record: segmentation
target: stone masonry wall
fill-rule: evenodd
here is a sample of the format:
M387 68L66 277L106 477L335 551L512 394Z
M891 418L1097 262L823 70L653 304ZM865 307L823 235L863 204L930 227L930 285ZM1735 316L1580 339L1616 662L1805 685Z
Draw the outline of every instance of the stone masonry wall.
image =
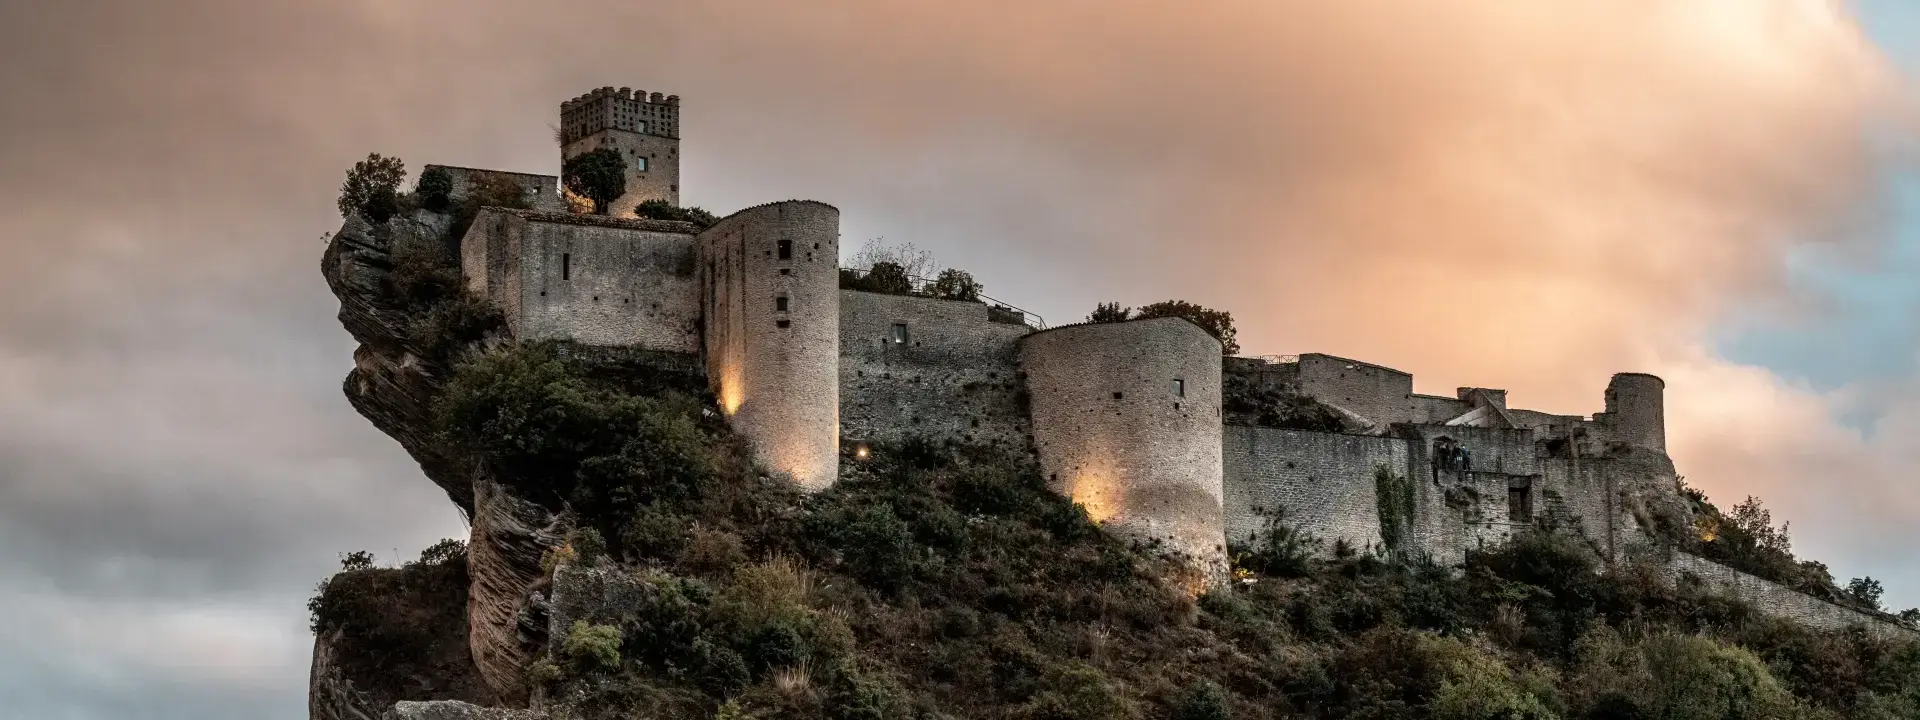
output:
M521 187L528 205L535 210L551 212L564 212L568 209L559 189L559 178L555 176L440 165L426 165L423 170L439 168L447 171L451 180L450 198L457 200L465 198L473 183L485 176L510 180Z
M839 459L839 314L838 266L839 210L819 202L788 201L749 208L719 221L697 238L704 296L704 338L709 378L731 425L750 441L759 463L813 490L830 486L836 478Z
M1920 640L1920 633L1886 618L1823 601L1749 574L1685 553L1673 553L1665 566L1670 580L1677 580L1686 575L1692 575L1718 591L1745 601L1761 611L1773 616L1787 618L1816 629L1837 630L1858 625L1877 635Z
M1299 384L1302 392L1324 403L1339 406L1375 422L1383 430L1388 423L1403 421L1408 413L1406 407L1412 388L1412 375L1403 372L1356 361L1320 354L1304 354L1299 357Z
M699 353L699 292L693 235L628 227L593 226L551 222L536 216L529 218L521 244L523 286L516 337L523 340L563 339L591 345L632 346L658 351Z
M840 423L843 442L898 442L916 434L929 439L998 446L1015 451L1027 449L1029 425L1020 397L1024 389L1018 377L1018 340L1031 331L1024 325L989 322L986 305L980 303L840 290ZM905 325L906 342L895 342L895 325Z
M1225 529L1230 542L1245 542L1266 525L1254 508L1285 509L1285 522L1322 540L1322 550L1330 549L1334 541L1343 539L1360 550L1381 544L1374 468L1383 467L1402 474L1408 462L1406 441L1399 438L1338 434L1230 425L1224 429L1223 450Z
M1030 393L1035 451L1054 490L1085 505L1093 518L1132 538L1161 542L1203 573L1219 577L1225 569L1222 487L1221 349L1218 341L1195 325L1179 317L1066 326L1033 333L1021 340L1020 357Z

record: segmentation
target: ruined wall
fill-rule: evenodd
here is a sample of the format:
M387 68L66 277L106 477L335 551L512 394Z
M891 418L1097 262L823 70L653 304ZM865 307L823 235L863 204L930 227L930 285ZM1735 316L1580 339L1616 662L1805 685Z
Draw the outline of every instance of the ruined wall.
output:
M838 284L839 210L819 202L788 201L749 208L722 220L698 236L698 261L701 284L708 377L732 426L750 441L759 462L771 470L789 475L804 487L818 489L832 485L838 468L840 294Z
M475 182L484 177L492 177L505 179L519 185L530 208L548 212L564 212L568 210L564 198L560 193L559 177L555 176L440 165L426 165L422 171L438 168L446 170L451 180L450 198L456 201L466 198L469 190Z
M1406 471L1413 480L1415 504L1412 547L1444 563L1459 562L1469 550L1502 542L1516 529L1528 526L1544 506L1541 490L1536 485L1535 447L1531 430L1405 424L1394 427L1396 435L1407 440L1409 463ZM1435 440L1445 437L1467 448L1471 456L1470 470L1435 468L1433 451ZM1510 503L1510 490L1526 489L1532 512L1515 514Z
M1670 580L1678 580L1685 575L1695 576L1706 585L1728 595L1745 601L1766 614L1786 618L1817 629L1838 630L1858 625L1875 635L1920 640L1920 633L1887 618L1823 601L1749 574L1685 553L1674 553L1664 566Z
M1471 409L1466 402L1456 398L1417 394L1410 394L1406 401L1407 410L1402 421L1423 424L1441 424L1465 413Z
M1336 405L1358 414L1376 423L1383 430L1388 423L1404 421L1408 413L1408 399L1412 391L1412 375L1400 371L1338 357L1318 354L1303 354L1298 358L1300 391L1324 403Z
M1030 392L1034 442L1041 466L1053 489L1085 505L1094 518L1133 538L1163 542L1197 569L1215 575L1225 570L1222 495L1221 345L1210 334L1182 318L1158 319L1066 326L1027 335L1020 343L1020 361Z
M521 286L520 277L520 243L525 234L526 220L517 212L498 208L487 208L479 212L460 244L462 272L468 291L486 299L507 318L510 330L516 330L520 311Z
M1285 522L1322 540L1322 550L1330 549L1334 541L1343 539L1359 550L1381 544L1375 473L1379 466L1403 475L1408 463L1407 442L1400 438L1337 434L1231 425L1223 430L1224 523L1229 541L1245 542L1266 525L1254 508L1285 508Z
M1024 325L990 322L986 304L844 290L839 292L839 344L840 422L843 442L898 442L915 435L934 440L993 445L1021 451L1027 447L1028 424L1021 398L1024 389L1018 378L1018 340L1031 331ZM896 341L896 326L904 326L904 342Z

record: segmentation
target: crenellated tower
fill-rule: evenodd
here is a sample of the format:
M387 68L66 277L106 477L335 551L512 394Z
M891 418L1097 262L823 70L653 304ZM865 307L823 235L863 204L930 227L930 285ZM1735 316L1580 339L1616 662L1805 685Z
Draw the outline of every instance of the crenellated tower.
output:
M560 129L563 161L600 148L609 148L619 153L627 162L627 193L610 205L609 214L614 217L631 216L635 207L645 200L663 200L679 206L679 96L622 88L604 87L562 103Z

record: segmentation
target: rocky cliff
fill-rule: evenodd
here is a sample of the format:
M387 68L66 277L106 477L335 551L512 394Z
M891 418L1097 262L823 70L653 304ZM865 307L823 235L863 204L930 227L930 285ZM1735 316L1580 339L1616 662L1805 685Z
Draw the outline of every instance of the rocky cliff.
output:
M355 365L343 383L343 392L356 410L401 445L472 522L469 551L470 592L465 594L470 656L491 694L509 701L524 700L526 692L520 677L535 648L545 641L544 628L526 617L545 551L558 544L563 514L512 494L485 473L486 463L435 435L432 404L443 393L453 361L479 344L505 339L503 326L473 337L448 337L442 304L458 301L458 278L447 236L455 217L421 210L376 227L358 218L348 220L330 240L322 262L323 275L340 302L339 321L360 344L354 353ZM314 717L378 717L386 708L354 708L351 699L370 695L367 688L356 688L323 670L331 656L326 634L317 640ZM323 714L322 706L341 709Z

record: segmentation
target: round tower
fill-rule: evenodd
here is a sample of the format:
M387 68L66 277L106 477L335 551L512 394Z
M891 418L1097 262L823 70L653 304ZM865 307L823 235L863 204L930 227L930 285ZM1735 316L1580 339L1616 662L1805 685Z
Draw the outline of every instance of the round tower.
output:
M1030 395L1033 433L1038 459L1052 489L1085 506L1092 517L1131 538L1159 542L1206 575L1218 578L1225 568L1222 496L1221 343L1195 324L1179 318L1158 318L1117 323L1094 323L1061 327L1028 335L1021 340L1020 361Z
M1605 394L1606 426L1610 439L1627 443L1631 446L1665 452L1664 405L1664 381L1656 376L1640 373L1620 373L1613 376Z
M831 486L838 469L838 360L839 354L838 209L813 201L787 201L745 209L714 224L698 237L703 316L703 344L710 382L731 425L749 441L759 462L769 470L785 474L809 490Z

